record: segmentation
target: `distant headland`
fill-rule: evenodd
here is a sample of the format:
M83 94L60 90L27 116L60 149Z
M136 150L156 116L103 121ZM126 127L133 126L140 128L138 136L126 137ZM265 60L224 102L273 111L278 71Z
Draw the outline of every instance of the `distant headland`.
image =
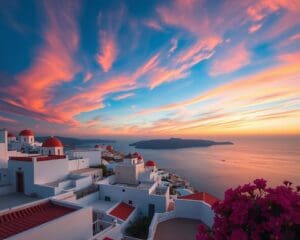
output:
M116 142L114 140L102 139L83 139L67 137L55 136L60 139L64 146L76 146L84 144L88 144L97 142L98 143L112 143ZM49 137L36 137L36 140L40 142L46 141L44 140L48 138Z
M215 145L233 145L233 143L228 141L220 142L213 141L209 140L197 139L187 139L175 138L172 138L168 139L157 139L140 141L130 144L130 146L134 146L135 148L142 149L178 149L183 148L202 147L209 147Z

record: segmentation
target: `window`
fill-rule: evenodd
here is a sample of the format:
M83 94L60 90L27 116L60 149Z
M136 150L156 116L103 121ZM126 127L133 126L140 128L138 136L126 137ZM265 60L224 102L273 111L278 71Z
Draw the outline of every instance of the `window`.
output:
M60 149L58 149L58 155L60 155Z
M51 155L51 151L50 149L48 155Z
M122 192L125 192L125 189L122 189Z
M110 203L111 199L109 196L108 196L105 196L105 201L109 201Z
M128 204L129 203L131 206L133 204L132 200L129 200Z

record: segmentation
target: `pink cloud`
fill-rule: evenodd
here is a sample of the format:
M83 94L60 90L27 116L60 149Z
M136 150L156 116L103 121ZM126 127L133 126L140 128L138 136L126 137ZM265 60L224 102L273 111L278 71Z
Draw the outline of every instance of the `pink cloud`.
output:
M0 117L0 122L16 123L18 122L14 119L9 118L1 116Z
M161 25L156 21L152 19L151 20L145 21L145 25L148 26L148 27L153 29L157 31L163 31L163 29Z
M171 41L171 48L169 50L169 54L171 54L177 49L178 45L178 39L176 38L172 38Z
M68 82L72 80L76 73L80 72L80 66L73 60L78 47L79 40L76 21L79 7L75 3L65 2L64 7L65 11L58 11L58 6L50 2L44 2L47 22L43 35L44 42L38 49L32 65L31 67L17 76L17 83L7 88L7 90L12 97L11 104L27 109L27 110L48 115L50 109L49 102L52 100L56 87L65 82ZM60 113L56 117L56 121L65 121ZM48 121L52 121L51 116Z
M136 95L133 93L126 93L124 94L119 95L113 99L117 100L122 100Z
M238 70L250 63L250 54L243 43L235 47L226 51L224 56L221 57L216 59L212 64L211 68L210 69L210 75L215 76L217 76L223 74L227 74Z
M262 26L262 24L254 24L256 25L252 25L248 30L249 33L253 33L259 30Z
M104 72L108 72L111 68L113 64L117 57L117 53L118 53L116 42L114 37L113 34L105 31L100 31L100 33L99 35L101 48L99 53L97 54L96 58L98 62L101 66Z
M89 81L90 80L92 80L90 79L94 76L93 75L89 70L84 76L83 82L85 83Z
M169 111L176 110L183 107L187 107L204 101L217 99L221 99L221 102L217 106L220 104L225 108L224 99L229 99L228 104L229 107L233 107L237 100L241 101L249 106L250 102L257 104L258 98L262 100L267 99L269 101L273 99L279 100L287 97L292 98L300 93L300 88L295 88L300 72L299 52L286 57L280 58L284 60L278 65L258 73L255 73L245 78L239 79L212 89L205 92L196 97L180 102L166 105L155 108L144 110L139 112L138 115L152 114L158 112ZM249 102L252 98L254 100Z

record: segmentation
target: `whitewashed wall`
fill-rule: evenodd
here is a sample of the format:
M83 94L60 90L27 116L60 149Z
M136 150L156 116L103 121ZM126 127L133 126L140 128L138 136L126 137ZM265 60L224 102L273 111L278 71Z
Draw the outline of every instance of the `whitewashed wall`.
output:
M7 166L8 157L7 144L7 131L2 129L1 131L0 129L0 169L2 168L6 168Z
M0 186L3 185L9 184L9 173L7 168L6 168L1 169L0 167Z
M176 200L175 201L175 213L176 217L188 218L201 220L203 222L210 227L213 225L214 219L214 213L210 205L202 201L198 201L183 199L178 199Z
M81 169L88 168L89 166L89 159L83 158L85 159L77 159L69 160L68 163L68 170L69 172Z
M13 186L13 187L16 191L16 173L17 171L21 171L24 172L24 193L28 195L29 195L34 192L34 186L33 188L34 182L34 176L33 163L31 162L27 162L17 161L10 160L8 163L9 174L10 182Z
M58 160L40 161L39 161L35 163L35 184L42 184L52 182L65 177L68 173L68 160L66 159L62 159Z
M83 151L76 150L72 151L72 150L67 153L70 157L71 158L79 158L88 159L89 163L89 166L97 166L101 164L102 152L101 150L81 150Z
M122 201L128 204L130 200L131 200L134 206L138 206L140 210L144 215L148 215L148 208L149 204L155 204L155 211L158 212L162 212L166 210L166 203L165 196L161 196L157 195L153 196L149 194L149 190L147 189L140 189L133 187L128 187L117 185L112 185L100 184L99 192L100 193L99 195L100 199L104 200L106 196L110 197L112 202L113 201L117 202Z

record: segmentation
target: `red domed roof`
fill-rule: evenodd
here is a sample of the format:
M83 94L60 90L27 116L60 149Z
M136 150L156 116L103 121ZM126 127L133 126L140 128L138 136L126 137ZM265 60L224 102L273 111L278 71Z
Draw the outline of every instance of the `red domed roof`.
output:
M97 144L93 147L96 148L100 148L100 146L101 145Z
M8 135L6 136L11 137L17 137L12 133L8 133Z
M34 136L33 132L31 130L25 129L26 130L22 130L19 134L19 136Z
M109 144L106 148L107 151L112 151L113 149L114 148L110 145Z
M60 140L54 137L50 137L44 141L42 145L42 147L63 147L63 146Z
M146 162L145 165L145 166L149 167L153 167L157 165L156 164L154 161L150 160Z

